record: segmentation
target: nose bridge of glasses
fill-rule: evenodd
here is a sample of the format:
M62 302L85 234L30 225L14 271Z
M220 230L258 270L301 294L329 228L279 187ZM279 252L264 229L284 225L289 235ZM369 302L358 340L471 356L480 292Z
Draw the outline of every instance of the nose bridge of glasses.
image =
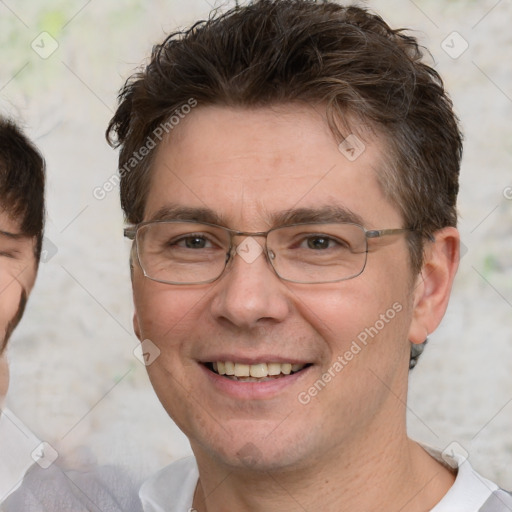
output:
M265 239L271 230L263 232L262 231L258 232L242 231L235 230L224 228L228 230L232 238L239 237L265 237Z
M228 231L230 238L230 247L229 251L230 257L244 249L239 249L248 243L254 248L256 243L264 253L265 252L267 243L267 237L271 230L264 232L257 232L241 231L224 228ZM265 240L264 245L262 245L255 240L255 238L264 238ZM237 244L234 241L235 237L240 239Z
M271 270L275 273L274 262L275 254L267 245L268 236L274 229L266 231L254 232L229 230L230 236L230 246L225 265L232 264L233 260L236 255L240 257L246 264L253 264L261 256L265 259ZM264 244L257 241L256 238L264 238ZM234 243L233 238L241 238L238 243Z

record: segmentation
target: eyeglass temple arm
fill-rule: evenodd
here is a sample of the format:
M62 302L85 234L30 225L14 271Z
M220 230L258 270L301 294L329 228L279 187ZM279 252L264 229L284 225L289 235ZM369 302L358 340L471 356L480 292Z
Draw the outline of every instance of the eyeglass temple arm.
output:
M406 232L412 232L417 230L410 228L397 228L395 229L369 230L365 232L367 238L376 238L388 235L400 234ZM432 242L436 241L435 240L434 236L428 233L427 238Z

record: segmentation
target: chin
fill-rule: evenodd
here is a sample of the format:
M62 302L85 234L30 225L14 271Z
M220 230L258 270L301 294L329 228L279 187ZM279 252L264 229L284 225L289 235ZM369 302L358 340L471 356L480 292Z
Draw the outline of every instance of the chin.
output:
M289 467L295 470L303 464L307 466L309 460L314 458L313 449L314 440L310 437L306 438L302 429L295 431L284 428L280 431L280 426L273 423L270 427L267 423L264 428L248 428L239 424L236 429L230 429L219 433L219 437L203 439L198 443L191 442L194 453L198 459L205 457L215 460L219 464L238 470L248 470L252 472L272 472L285 471Z

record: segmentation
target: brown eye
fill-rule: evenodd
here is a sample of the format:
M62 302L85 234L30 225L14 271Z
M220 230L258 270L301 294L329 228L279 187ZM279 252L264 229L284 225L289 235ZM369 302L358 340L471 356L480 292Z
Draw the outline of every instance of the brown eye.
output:
M203 249L212 247L212 242L205 237L200 235L188 235L172 241L168 244L171 246L176 246L181 248L192 249Z
M333 240L329 238L320 236L316 236L318 237L311 237L307 239L307 244L308 248L316 250L320 250L327 249L331 247L331 242L333 242Z
M189 237L185 239L185 245L187 248L196 249L201 249L205 247L206 245L206 241L204 238L198 237Z

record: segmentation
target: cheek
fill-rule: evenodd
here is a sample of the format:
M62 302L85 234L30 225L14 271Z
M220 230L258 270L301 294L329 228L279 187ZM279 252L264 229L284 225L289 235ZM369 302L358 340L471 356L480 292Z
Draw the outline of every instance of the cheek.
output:
M189 395L195 393L193 380L189 374L191 361L188 355L190 346L194 344L190 336L198 333L198 328L201 324L197 318L202 296L205 292L200 293L196 290L174 289L171 286L153 282L145 278L134 276L133 284L136 319L139 328L141 340L150 340L159 350L158 355L153 362L146 367L147 372L153 387L163 406L174 421L185 431L190 423L194 423L189 416L197 414L189 407Z
M142 339L149 339L160 348L177 344L172 340L181 340L191 330L191 326L198 326L195 319L201 306L202 301L207 295L207 291L201 288L187 289L185 287L175 288L171 286L151 281L141 276L134 276L133 286L136 317Z
M6 332L7 326L9 323L15 316L20 302L21 294L21 286L9 276L2 276L0 279L0 327L0 343L3 342Z
M392 354L393 350L389 351L389 345L393 344L398 350L406 339L411 315L408 294L403 285L389 283L385 285L380 281L377 286L371 279L360 277L344 283L338 283L302 293L298 291L297 307L300 308L300 313L315 329L327 343L329 357L331 361L347 353L348 359L353 360L366 361L370 358L378 359L385 353ZM375 350L366 350L371 346Z

